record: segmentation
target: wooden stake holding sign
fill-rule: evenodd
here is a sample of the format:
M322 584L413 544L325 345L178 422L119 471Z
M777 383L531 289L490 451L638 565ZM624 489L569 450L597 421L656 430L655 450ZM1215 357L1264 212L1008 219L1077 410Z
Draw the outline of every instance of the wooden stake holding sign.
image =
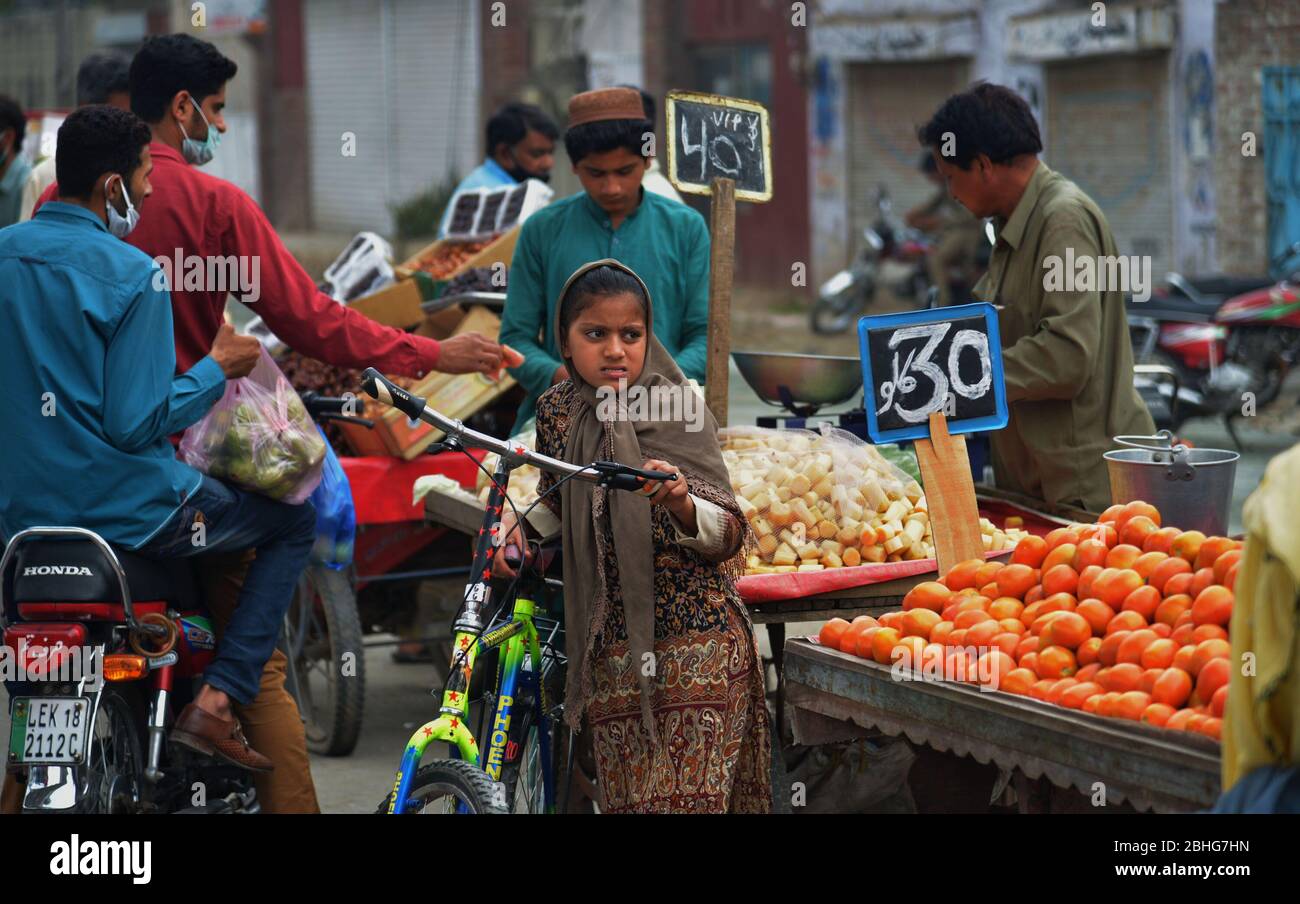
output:
M1004 428L1008 420L996 310L986 303L860 318L859 334L864 380L870 396L866 408L869 434L876 444L914 440L928 507L940 575L962 560L985 557L974 486L963 433Z
M944 575L955 564L970 559L983 557L984 549L979 523L979 514L964 436L949 434L946 416L937 410L929 415L929 437L917 439L914 444L925 490L939 573Z
M713 95L671 90L666 101L667 171L672 184L681 192L710 196L710 295L705 393L706 401L720 427L726 426L729 376L731 294L734 270L735 208L736 199L761 203L772 199L769 116L766 109L755 102Z
M735 235L735 181L729 178L718 178L713 181L710 211L710 282L705 383L706 402L720 428L728 424L730 321Z

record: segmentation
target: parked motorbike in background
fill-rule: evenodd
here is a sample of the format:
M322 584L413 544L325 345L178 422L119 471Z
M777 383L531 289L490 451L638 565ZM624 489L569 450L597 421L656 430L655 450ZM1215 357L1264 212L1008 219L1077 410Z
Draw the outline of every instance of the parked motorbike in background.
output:
M1230 277L1186 278L1172 272L1147 302L1126 302L1137 375L1135 382L1159 427L1175 430L1190 417L1206 416L1221 417L1234 441L1240 446L1233 422L1242 415L1249 392L1257 409L1276 401L1286 376L1300 354L1300 248L1299 241L1272 261L1273 272L1287 274L1274 285L1268 277L1250 278Z
M896 299L918 308L926 304L932 288L926 261L934 248L934 241L922 232L907 226L894 214L887 188L882 185L877 194L878 215L874 224L863 231L863 246L849 267L836 273L821 286L811 313L811 327L814 333L825 335L841 333L853 327L858 317L870 307L878 290L883 286ZM969 300L969 291L974 282L966 268L954 267L949 270L950 285L955 305ZM981 270L987 265L987 256L975 262Z

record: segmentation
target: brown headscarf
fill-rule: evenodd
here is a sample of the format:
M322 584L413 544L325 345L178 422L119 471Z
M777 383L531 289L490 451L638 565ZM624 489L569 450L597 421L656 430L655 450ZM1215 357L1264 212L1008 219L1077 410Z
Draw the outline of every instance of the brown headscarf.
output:
M652 738L656 735L651 706L654 684L646 666L654 649L654 562L651 507L647 499L634 493L608 490L577 479L564 482L560 488L564 513L563 544L568 672L566 695L566 721L577 730L592 692L590 658L612 596L604 566L606 520L612 530L618 565L618 594L622 602L629 646L640 689L643 720ZM745 552L752 538L730 487L730 479L718 445L716 421L700 399L705 422L701 431L689 431L684 420L599 420L597 389L582 378L568 356L564 360L578 399L564 453L566 462L585 465L597 460L613 460L638 468L648 457L669 461L680 469L692 494L717 504L734 515L743 529L745 541L732 559L719 566L733 580L743 572ZM572 285L589 271L608 265L635 277L646 297L646 357L641 374L627 386L648 390L656 386L675 386L693 392L684 374L653 334L651 294L637 273L616 260L604 259L584 265L567 280L556 308L555 336L561 341L560 314Z

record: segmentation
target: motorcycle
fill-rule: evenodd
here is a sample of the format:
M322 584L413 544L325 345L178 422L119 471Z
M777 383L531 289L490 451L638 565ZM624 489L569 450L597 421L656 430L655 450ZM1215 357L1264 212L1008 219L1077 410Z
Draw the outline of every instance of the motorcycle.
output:
M878 216L874 224L863 231L863 246L849 267L833 275L821 286L811 313L811 327L814 333L825 335L841 333L852 327L859 315L870 306L879 287L885 286L894 297L915 307L922 307L933 292L926 260L933 251L935 243L922 232L905 225L892 213L892 203L885 187L881 186L877 195ZM959 304L967 300L973 282L963 268L952 268L949 274L954 303ZM985 256L981 266L988 265Z
M36 527L16 533L0 558L0 623L7 656L20 677L11 688L11 721L7 770L26 775L23 813L258 813L260 809L249 773L166 743L168 727L192 694L192 686L215 655L215 636L189 562L152 560L112 546L95 532L75 527Z
M1273 260L1273 271L1290 274L1272 285L1267 278L1213 277L1193 280L1171 273L1147 302L1127 301L1128 318L1138 378L1134 381L1160 427L1175 430L1191 416L1221 416L1233 440L1240 446L1233 422L1241 415L1246 393L1252 393L1256 407L1267 405L1279 396L1285 376L1300 355L1300 268L1283 266L1300 252L1299 241Z

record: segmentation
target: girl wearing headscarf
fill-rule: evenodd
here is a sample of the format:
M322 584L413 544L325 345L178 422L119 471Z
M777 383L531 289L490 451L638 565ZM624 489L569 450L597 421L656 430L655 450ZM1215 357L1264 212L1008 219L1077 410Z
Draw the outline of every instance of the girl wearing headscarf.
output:
M735 500L717 441L717 424L700 400L702 418L686 419L681 408L665 419L631 418L635 406L609 405L610 394L623 385L627 398L658 388L662 399L694 390L653 334L649 290L633 271L614 260L600 260L581 267L565 284L556 312L556 333L570 378L550 388L538 399L537 451L578 465L606 459L678 475L678 480L649 485L640 495L569 479L550 495L557 479L544 472L538 490L547 509L562 525L568 667L565 712L570 727L590 731L602 812L669 813L769 812L771 808L769 726L762 669L750 619L735 587L752 536Z

